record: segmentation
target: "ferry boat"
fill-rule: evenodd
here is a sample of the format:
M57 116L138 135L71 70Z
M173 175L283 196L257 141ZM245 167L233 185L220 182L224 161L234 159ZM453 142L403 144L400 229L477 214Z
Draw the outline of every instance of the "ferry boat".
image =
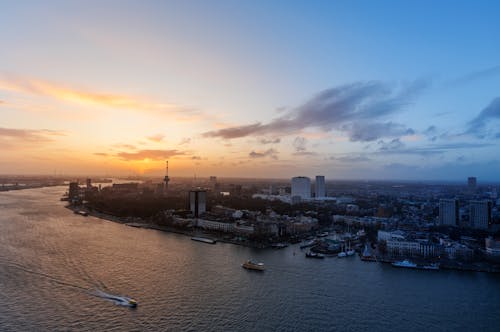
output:
M324 259L325 255L321 254L322 253L317 253L309 251L310 252L306 252L305 256L308 258L313 258Z
M191 240L205 243L212 244L216 244L216 240L200 237L192 237Z
M260 262L259 263L251 261L252 260L248 260L242 264L242 267L246 269L260 271L265 271L264 264Z

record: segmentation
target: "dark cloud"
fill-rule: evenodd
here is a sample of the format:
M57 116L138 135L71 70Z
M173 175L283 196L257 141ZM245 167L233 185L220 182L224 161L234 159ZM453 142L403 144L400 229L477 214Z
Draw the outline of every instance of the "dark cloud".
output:
M93 154L95 155L100 156L102 157L106 157L110 155L107 153L96 152L96 153Z
M497 97L491 101L489 105L484 108L481 113L468 123L468 128L466 132L468 134L472 134L480 138L483 138L489 135L488 134L486 128L489 121L494 120L500 120L500 97Z
M259 143L264 144L277 144L281 142L281 138L267 139L264 138L259 140Z
M134 161L147 159L154 160L164 160L174 156L185 155L186 153L182 151L176 150L141 150L134 152L120 152L115 155L123 160L130 161Z
M200 160L203 159L199 156L192 156L191 159L194 160Z
M166 137L165 136L161 134L157 134L152 136L147 137L148 140L155 142L159 142L164 141L162 140Z
M274 149L268 149L268 150L260 152L253 151L249 153L249 157L252 158L259 158L270 157L273 159L277 159L277 153L279 152Z
M394 139L389 142L380 141L377 143L381 146L380 147L378 151L384 152L389 151L394 151L403 149L405 145L401 142L399 138L395 139Z
M419 93L429 85L428 80L417 80L398 89L384 83L375 81L367 82L360 82L324 90L299 107L288 111L282 116L266 124L258 122L253 124L226 128L204 133L204 137L218 137L226 139L231 139L254 135L279 134L290 134L306 128L317 128L323 131L337 130L346 133L352 141L370 141L385 137L395 137L414 132L403 125L387 121L387 117L401 111L413 101Z

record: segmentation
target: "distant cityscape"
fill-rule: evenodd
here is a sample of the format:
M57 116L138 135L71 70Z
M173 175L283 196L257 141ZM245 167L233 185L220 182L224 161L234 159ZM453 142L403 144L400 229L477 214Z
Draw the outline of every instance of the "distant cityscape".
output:
M500 219L498 185L483 185L474 177L465 178L463 184L434 184L412 183L327 181L324 176L318 175L313 182L307 176L298 176L288 180L270 180L220 179L215 176L196 179L172 179L167 174L163 180L141 179L115 181L99 179L94 186L91 179L70 182L67 194L62 200L67 200L71 209L83 215L93 215L137 227L152 228L254 247L282 248L294 243L301 243L301 247L311 253L342 257L349 250L358 252L361 259L396 264L406 260L417 266L430 266L466 270L500 272Z

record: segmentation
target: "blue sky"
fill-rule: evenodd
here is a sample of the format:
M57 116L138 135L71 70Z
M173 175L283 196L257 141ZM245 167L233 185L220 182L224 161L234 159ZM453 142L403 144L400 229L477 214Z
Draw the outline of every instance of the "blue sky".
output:
M480 179L500 181L500 41L499 4L490 1L115 1L31 1L2 3L0 13L0 139L5 151L0 158L0 173L53 173L106 173L160 175L164 159L170 159L173 173L184 176L199 175L270 177L323 174L332 179L369 179L460 180L473 175Z

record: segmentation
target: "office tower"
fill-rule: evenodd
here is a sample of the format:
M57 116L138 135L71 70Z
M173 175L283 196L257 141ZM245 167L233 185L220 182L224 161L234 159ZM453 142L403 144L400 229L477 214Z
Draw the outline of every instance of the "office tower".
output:
M477 185L477 178L475 177L468 177L468 188L471 190L475 190Z
M481 229L488 229L491 222L491 215L492 203L489 201L470 201L469 204L470 211L469 213L470 223L471 227Z
M318 176L320 175L316 176L315 185L315 197L317 198L321 198L326 196L325 181L325 177L323 176Z
M204 190L192 190L189 192L190 210L194 215L196 218L206 212L206 191Z
M307 177L300 176L298 177L293 177L292 180L291 197L300 197L300 199L310 199L311 197L311 183L309 178Z
M439 225L458 226L459 214L459 209L458 200L454 199L441 199L439 203Z

